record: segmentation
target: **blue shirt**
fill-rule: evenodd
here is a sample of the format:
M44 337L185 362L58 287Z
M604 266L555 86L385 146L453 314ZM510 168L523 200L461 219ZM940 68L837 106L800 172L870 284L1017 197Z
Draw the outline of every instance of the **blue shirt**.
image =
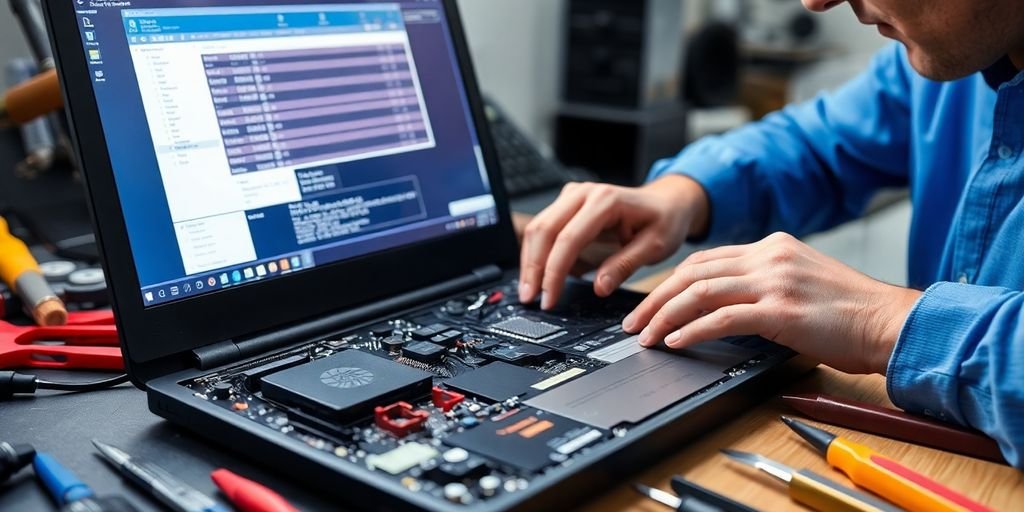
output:
M1024 73L1017 73L1005 58L987 71L953 82L939 83L923 78L913 70L901 45L891 45L876 55L866 71L836 91L770 115L759 122L691 144L676 157L655 163L650 179L669 173L683 173L703 184L711 205L710 242L749 242L777 230L800 236L822 230L862 215L869 200L882 187L909 187L913 206L909 251L909 286L925 290L905 322L886 371L891 401L907 410L974 427L996 439L1009 464L1024 469L1024 155Z

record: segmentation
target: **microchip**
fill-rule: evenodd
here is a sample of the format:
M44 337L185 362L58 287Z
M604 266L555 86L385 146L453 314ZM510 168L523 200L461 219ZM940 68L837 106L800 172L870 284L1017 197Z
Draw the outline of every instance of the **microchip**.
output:
M491 325L490 328L493 332L522 339L529 341L539 342L554 337L553 335L562 331L562 327L553 324L524 317L516 316Z
M432 459L438 455L437 450L430 446L418 443L407 443L383 454L369 455L366 460L369 465L393 475L397 475Z
M437 334L430 338L431 342L441 345L450 346L454 345L461 337L463 333L457 330L451 329L438 334Z
M531 396L538 391L530 387L549 376L533 369L516 366L500 361L496 361L445 381L446 386L469 395L489 400L495 402L500 402L513 397Z
M545 347L528 343L513 343L503 342L485 349L480 349L481 353L490 358L511 363L520 364L528 364L542 360L552 351Z
M429 394L432 386L432 376L425 372L402 365L386 359L355 350L347 350L337 354L286 370L261 377L262 397L287 405L295 406L316 416L335 421L345 421L370 415L375 406L405 399L414 400Z
M427 364L435 364L441 362L444 358L446 351L444 347L430 342L422 341L414 342L402 347L401 352L402 356L407 358Z
M434 336L450 329L449 327L443 324L435 323L415 330L410 333L412 338L418 340L427 340Z
M535 473L591 443L605 437L601 431L576 421L532 408L526 407L517 413L498 421L485 421L478 427L455 434L446 439L445 443L491 459L498 463L531 473Z

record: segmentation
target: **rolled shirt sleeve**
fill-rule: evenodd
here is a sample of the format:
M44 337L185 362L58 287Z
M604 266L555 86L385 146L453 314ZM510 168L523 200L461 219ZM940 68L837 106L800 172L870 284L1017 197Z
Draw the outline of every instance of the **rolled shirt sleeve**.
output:
M915 305L904 325L887 369L888 392L893 402L906 410L975 428L995 439L1008 463L1024 470L1024 293L1004 288L941 282L929 287Z

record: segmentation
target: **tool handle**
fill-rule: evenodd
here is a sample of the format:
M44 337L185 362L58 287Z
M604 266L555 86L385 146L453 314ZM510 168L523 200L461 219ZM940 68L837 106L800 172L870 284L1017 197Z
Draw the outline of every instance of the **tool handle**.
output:
M796 501L817 510L824 511L849 512L898 512L900 509L861 492L845 487L808 470L801 470L793 475L790 484L790 496Z
M830 445L827 454L827 459L830 464L842 470L857 484L883 497L912 512L918 511L955 512L991 512L988 508L919 473L875 453L871 449L838 437Z
M94 496L94 492L71 471L62 465L51 455L44 453L37 453L33 462L35 472L57 502L61 505Z
M63 107L63 100L57 74L54 69L50 69L23 83L8 90L3 101L9 119L15 123L21 124L59 109Z
M243 512L299 512L281 496L263 485L235 474L226 469L221 468L211 472L211 478L214 482L236 507Z
M104 310L77 311L68 313L68 325L114 325L115 321L113 313L109 308Z
M52 340L62 341L70 345L117 345L118 339L116 328L110 325L66 325L64 326L40 326L25 331L17 337L17 343L27 343Z
M21 345L14 348L0 352L0 368L64 368L110 370L124 370L124 362L120 347L65 346L57 345Z
M16 281L24 271L33 271L40 272L38 264L23 241L11 234L6 220L0 217L0 279L12 289L16 289Z
M816 420L851 429L880 435L886 437L1005 464L1005 460L996 442L981 433L931 419L910 414L903 411L829 395L806 394L784 396L783 400L793 408Z

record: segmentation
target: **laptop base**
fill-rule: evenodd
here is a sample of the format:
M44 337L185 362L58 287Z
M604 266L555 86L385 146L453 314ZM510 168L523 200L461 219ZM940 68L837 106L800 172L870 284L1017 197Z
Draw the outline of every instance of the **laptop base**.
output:
M792 354L758 337L717 341L681 354L639 349L633 336L620 331L619 320L642 296L623 291L604 301L593 296L587 283L570 283L563 303L551 313L520 305L515 298L516 283L508 279L502 284L456 295L274 354L207 372L186 372L151 383L152 411L229 445L276 467L288 467L312 483L334 474L324 489L338 490L348 506L371 510L410 506L427 510L494 510L542 505L548 507L570 495L567 488L594 489L596 480L631 471L757 400L770 381L787 373L782 365Z

